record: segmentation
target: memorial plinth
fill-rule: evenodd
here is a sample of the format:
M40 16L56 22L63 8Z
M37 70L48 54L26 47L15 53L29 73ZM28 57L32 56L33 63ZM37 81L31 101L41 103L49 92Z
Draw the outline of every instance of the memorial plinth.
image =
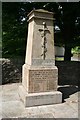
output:
M54 36L53 19L53 13L41 9L39 10L34 10L30 12L28 16L29 18L28 23L29 21L28 28L28 33L27 44L26 55L25 64L23 65L22 78L22 84L19 88L19 93L21 98L25 105L26 106L44 105L49 104L61 103L62 101L62 93L58 91L57 92L58 78L58 70L56 66L55 65L54 45Z

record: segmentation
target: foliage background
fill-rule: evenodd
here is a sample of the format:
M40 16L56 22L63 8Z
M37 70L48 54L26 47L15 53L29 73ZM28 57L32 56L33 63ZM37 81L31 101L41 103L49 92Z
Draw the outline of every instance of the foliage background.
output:
M15 57L20 56L25 57L25 52L27 41L28 26L27 19L27 15L31 10L36 9L44 9L55 13L54 15L55 19L54 23L54 28L56 28L55 26L58 26L59 29L55 29L55 44L60 45L65 47L65 60L70 60L71 56L71 49L74 48L75 48L74 51L76 50L76 45L77 47L78 52L80 48L79 45L80 47L80 2L74 3L70 3L61 2L63 3L57 2L51 2L53 3L45 2L9 2L5 2L3 3L2 4L2 53L3 57L12 57L10 58L17 56Z

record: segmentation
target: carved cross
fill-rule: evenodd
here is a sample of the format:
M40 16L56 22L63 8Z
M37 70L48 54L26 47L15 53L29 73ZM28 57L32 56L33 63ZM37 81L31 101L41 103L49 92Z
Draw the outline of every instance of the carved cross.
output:
M46 36L47 31L49 34L49 31L46 26L46 24L47 23L43 22L43 28L38 30L43 33L41 34L42 40L42 53L41 55L43 59L44 61L46 57L47 48L46 43L47 43Z

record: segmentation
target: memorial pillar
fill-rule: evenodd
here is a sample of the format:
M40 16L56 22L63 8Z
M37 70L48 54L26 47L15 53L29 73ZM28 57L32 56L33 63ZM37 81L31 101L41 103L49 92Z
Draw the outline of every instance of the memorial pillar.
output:
M28 15L29 19L28 20L29 24L28 25L28 33L27 44L26 53L25 64L23 65L22 76L22 84L19 88L19 93L21 98L25 105L26 106L30 106L43 105L50 104L61 103L62 101L62 93L58 91L57 92L58 80L58 70L56 66L55 65L54 45L54 38L53 17L53 13L51 12L46 11L41 9L37 10L35 10L31 11Z

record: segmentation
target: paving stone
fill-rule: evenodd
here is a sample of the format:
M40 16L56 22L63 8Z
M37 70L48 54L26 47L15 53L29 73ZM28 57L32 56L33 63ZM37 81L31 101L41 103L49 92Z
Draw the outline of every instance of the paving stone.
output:
M3 102L2 105L2 115L4 119L5 115L8 117L19 117L22 112L24 109L24 108L23 104L19 101L6 101L8 102Z
M2 100L2 102L11 101L19 100L19 96L18 93L14 94L10 94L6 93L8 94L3 95Z
M52 112L54 116L54 118L73 118L71 117L76 118L78 117L78 113L72 108L68 105L64 103L62 104L53 105L52 107L48 107L48 110Z
M52 113L48 113L44 114L45 113L41 114L37 114L33 116L29 116L29 118L54 118L54 117Z
M63 118L67 118L65 119L70 118L78 118L78 114L77 103L73 102L71 102L69 101L74 100L74 102L77 98L77 92L76 95L72 94L73 95L69 97L71 98L67 98L67 102L61 103L62 104L46 105L42 106L30 107L25 108L24 105L20 99L18 95L18 86L20 85L13 84L15 85L11 84L13 85L7 85L9 86L5 85L4 87L4 91L5 91L3 95L3 100L2 104L0 101L0 119L1 117L4 118L35 118L33 119L38 118L54 118L58 120L61 118L62 118L64 119L62 120L66 120ZM0 95L0 99L1 101L1 97ZM9 88L10 86L10 90ZM15 89L16 87L16 91Z
M74 101L67 103L70 107L72 107L77 113L78 111L78 102Z
M2 85L3 96L5 93L12 93L10 94L15 93L18 91L18 86L21 84L19 83L14 83L12 84ZM5 88L6 86L6 90Z

